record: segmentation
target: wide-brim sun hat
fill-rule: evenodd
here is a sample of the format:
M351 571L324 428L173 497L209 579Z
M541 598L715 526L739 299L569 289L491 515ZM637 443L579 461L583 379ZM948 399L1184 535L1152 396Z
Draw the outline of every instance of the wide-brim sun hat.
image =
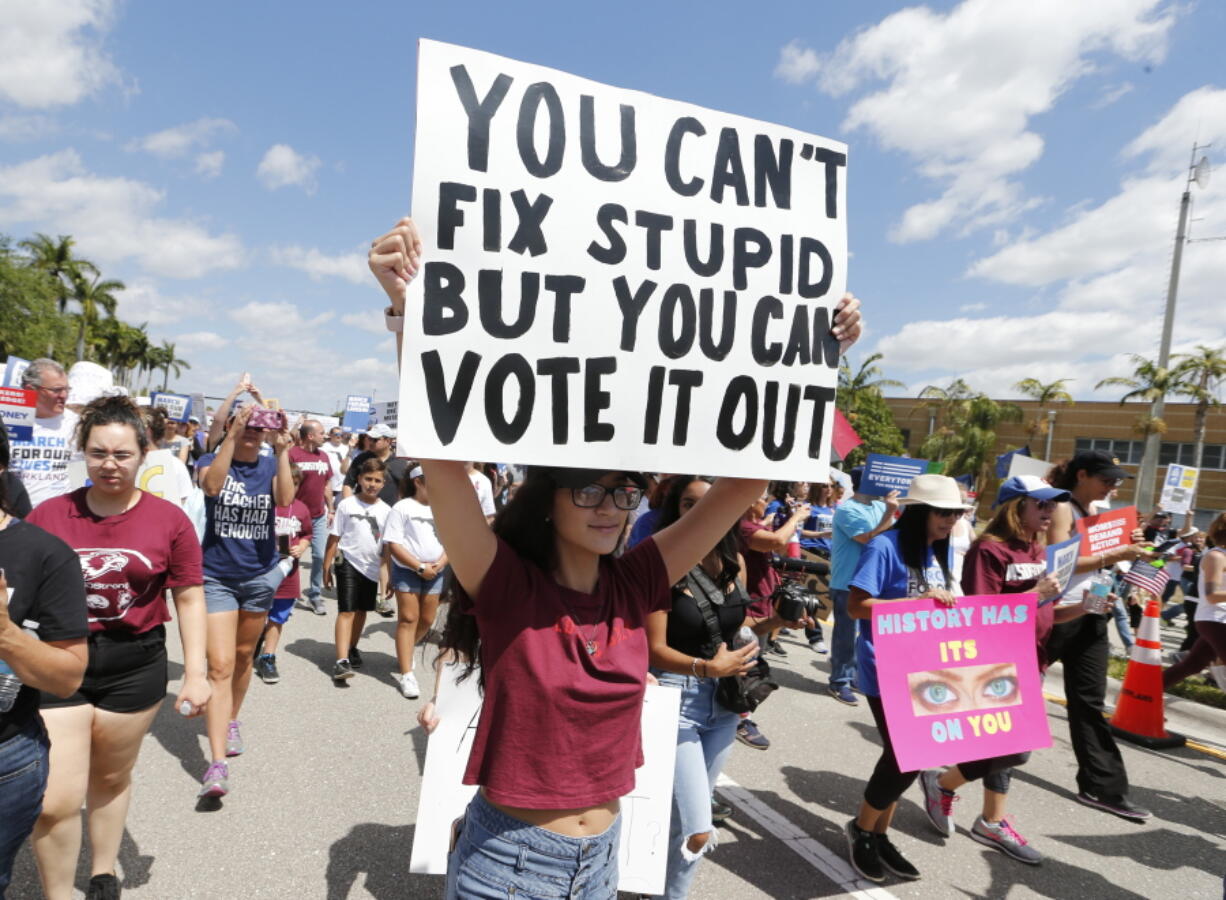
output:
M1071 495L1069 491L1054 487L1049 483L1034 475L1021 475L1008 478L1000 486L994 506L998 506L1008 501L1021 496L1031 497L1039 501L1050 501L1063 502L1069 500Z
M900 505L926 505L934 508L966 510L973 507L963 500L958 484L954 479L943 475L926 473L916 476L911 483L906 496L899 500Z

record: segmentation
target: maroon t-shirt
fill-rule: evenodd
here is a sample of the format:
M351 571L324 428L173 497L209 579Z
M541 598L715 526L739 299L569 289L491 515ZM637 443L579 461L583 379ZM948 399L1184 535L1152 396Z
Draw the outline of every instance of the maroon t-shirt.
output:
M739 522L741 551L747 567L745 584L752 601L746 613L756 619L768 617L773 614L770 599L781 580L781 575L770 565L773 554L769 552L752 550L749 546L749 539L755 532L772 530L758 522L744 519Z
M965 595L983 595L1033 592L1036 585L1046 572L1046 550L1041 542L1028 543L1019 540L1001 541L981 539L974 542L964 558L961 586ZM1037 609L1035 622L1038 659L1041 671L1045 671L1048 663L1043 649L1052 630L1055 604L1047 603Z
M481 636L481 662L484 672L484 699L463 782L482 785L493 802L528 809L572 809L596 806L629 793L635 785L635 769L642 765L641 712L648 662L645 622L649 613L670 608L671 593L663 561L653 539L643 541L620 558L602 560L596 589L589 595L560 586L545 571L522 559L500 538L496 556L475 599L462 598L465 611L475 615ZM584 644L593 640L597 652L589 654Z
M191 521L177 505L142 491L137 504L125 512L101 518L90 511L86 501L86 487L41 503L26 520L63 540L77 552L85 581L87 613L90 631L123 631L141 634L171 620L165 599L165 589L203 584L201 548Z
M287 453L290 462L297 464L302 474L302 479L295 498L305 504L312 518L317 518L326 511L324 492L328 488L333 471L330 457L322 451L309 452L298 446L292 446Z
M275 531L280 545L282 537L287 537L290 548L305 539L309 541L313 534L312 518L305 504L296 498L290 507L275 506ZM289 575L284 578L274 595L274 599L296 598L300 591L300 561L296 560Z

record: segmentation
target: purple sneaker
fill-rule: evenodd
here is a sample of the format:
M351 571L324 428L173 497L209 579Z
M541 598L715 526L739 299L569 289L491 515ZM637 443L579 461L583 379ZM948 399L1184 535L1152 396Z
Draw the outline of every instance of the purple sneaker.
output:
M244 746L239 728L242 723L236 720L230 722L228 728L226 742L226 757L234 757L242 754L244 750Z
M214 762L208 768L202 780L202 786L197 797L206 798L219 798L228 794L228 765L223 762Z

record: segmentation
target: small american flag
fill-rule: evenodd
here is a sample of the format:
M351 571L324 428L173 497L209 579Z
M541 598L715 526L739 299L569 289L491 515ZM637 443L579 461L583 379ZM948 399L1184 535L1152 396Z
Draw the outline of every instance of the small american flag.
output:
M1147 563L1138 563L1133 565L1128 573L1123 576L1124 582L1146 591L1160 598L1169 580L1169 575L1164 567L1156 567Z

